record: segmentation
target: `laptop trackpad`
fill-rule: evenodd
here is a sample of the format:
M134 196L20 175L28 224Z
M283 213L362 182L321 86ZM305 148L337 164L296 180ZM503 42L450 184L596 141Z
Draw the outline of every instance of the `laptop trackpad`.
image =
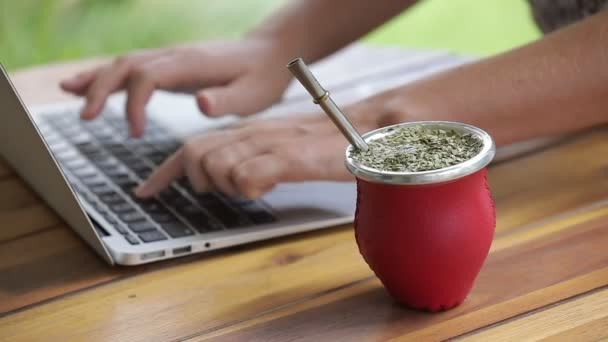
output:
M271 192L262 198L271 206L273 210L280 219L291 219L302 216L310 220L340 217L351 217L354 215L356 200L356 186L354 182L305 182L301 183L287 183L281 184Z

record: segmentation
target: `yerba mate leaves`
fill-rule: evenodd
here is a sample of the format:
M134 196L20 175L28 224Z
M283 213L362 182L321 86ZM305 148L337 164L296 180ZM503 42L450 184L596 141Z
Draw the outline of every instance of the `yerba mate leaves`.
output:
M360 163L378 170L400 172L416 172L440 169L458 164L470 159L480 152L483 143L477 136L470 134L460 134L454 130L432 129L417 127L388 129L389 134L381 138L368 142L369 150L364 152L355 149L350 156Z

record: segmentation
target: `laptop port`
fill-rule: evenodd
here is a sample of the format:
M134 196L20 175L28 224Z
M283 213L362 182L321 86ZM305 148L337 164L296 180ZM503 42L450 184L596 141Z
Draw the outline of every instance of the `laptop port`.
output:
M145 253L144 252L141 256L141 260L148 260L153 259L160 258L165 256L165 251L163 250L161 251L157 251Z
M187 247L182 247L173 249L173 255L177 255L189 253L192 251L192 247L190 246L185 246Z

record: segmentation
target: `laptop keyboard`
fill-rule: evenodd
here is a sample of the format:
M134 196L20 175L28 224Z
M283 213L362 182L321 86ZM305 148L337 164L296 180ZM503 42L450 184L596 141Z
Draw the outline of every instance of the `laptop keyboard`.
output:
M46 115L39 126L47 143L67 175L68 180L80 198L89 204L131 244L135 245L220 231L271 223L277 220L263 200L249 200L230 198L218 193L196 193L185 178L178 180L154 198L143 200L133 196L133 190L152 173L154 169L181 146L163 127L148 119L145 136L140 139L129 138L125 118L110 114L103 115L98 119L89 122L81 121L73 112L61 115Z

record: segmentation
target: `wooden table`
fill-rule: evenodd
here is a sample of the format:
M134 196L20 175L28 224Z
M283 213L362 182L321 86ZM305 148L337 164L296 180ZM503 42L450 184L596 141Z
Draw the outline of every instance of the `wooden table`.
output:
M593 340L608 337L608 146L608 128L600 127L538 152L494 165L490 170L490 181L498 212L497 230L491 252L471 294L461 306L443 313L431 314L406 309L392 302L359 255L350 225L247 246L140 267L108 267L19 178L5 163L0 163L0 341L195 341L213 338L230 341L281 340L339 341L381 340L395 338L422 341L455 338L486 341L536 339ZM55 87L57 79L93 62L50 66L14 73L14 79L26 102L31 105L65 98Z

